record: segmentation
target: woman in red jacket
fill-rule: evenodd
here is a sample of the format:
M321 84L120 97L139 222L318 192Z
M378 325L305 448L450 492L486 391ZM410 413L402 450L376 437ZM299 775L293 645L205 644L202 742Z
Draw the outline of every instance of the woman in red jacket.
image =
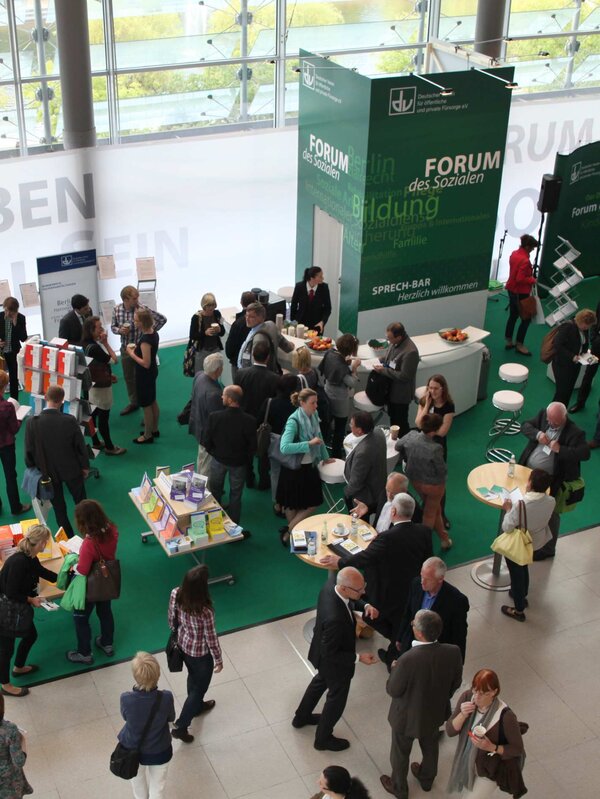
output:
M85 499L75 506L75 518L77 529L85 537L80 549L77 570L79 574L87 576L90 572L94 563L102 559L109 561L115 559L118 537L117 527L107 517L101 505L97 501ZM75 610L73 614L77 639L77 649L68 651L65 655L69 661L76 663L93 664L93 657L91 647L91 629L89 618L94 607L99 620L101 634L95 638L95 645L110 657L113 653L114 622L110 600L104 601L86 602L84 610Z
M510 272L506 286L509 296L509 316L505 330L506 350L515 347L513 340L513 333L516 322L519 317L519 301L530 295L532 286L536 283L530 259L530 253L539 246L539 242L531 235L525 234L520 239L520 247L512 253L509 260ZM531 319L522 319L517 333L516 344L516 351L524 355L531 355L530 351L524 346L524 339Z

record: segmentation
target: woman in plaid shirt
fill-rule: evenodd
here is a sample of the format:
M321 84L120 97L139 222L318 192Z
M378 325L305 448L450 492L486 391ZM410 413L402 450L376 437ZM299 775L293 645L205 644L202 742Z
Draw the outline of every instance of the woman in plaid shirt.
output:
M212 709L215 705L215 700L204 701L205 694L208 689L213 673L218 673L223 669L222 655L214 623L214 611L208 588L208 568L204 565L198 565L187 572L180 587L172 590L169 603L168 618L170 629L177 632L177 643L182 652L188 672L187 689L188 694L180 715L171 731L172 737L190 744L195 738L187 731L192 719Z

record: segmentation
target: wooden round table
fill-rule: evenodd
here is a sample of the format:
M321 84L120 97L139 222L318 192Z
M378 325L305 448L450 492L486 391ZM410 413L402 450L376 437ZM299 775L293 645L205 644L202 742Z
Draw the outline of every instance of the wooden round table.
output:
M320 563L320 559L333 553L327 545L331 543L338 543L345 539L335 536L332 531L338 523L342 523L346 529L350 531L351 516L347 514L332 513L318 514L307 518L295 526L294 530L317 531L317 548L316 555L312 556L298 553L295 555L302 561L312 566L328 571L328 579L335 580L338 569L332 569L325 565ZM358 524L359 533L352 539L361 549L365 550L376 535L376 530L369 524L359 519ZM305 638L309 644L312 639L315 621L315 616L304 624L303 633ZM365 542L360 534L365 527L373 534L373 538ZM324 521L327 522L328 533L326 542L320 540Z
M524 495L529 476L532 470L528 467L516 464L514 478L508 478L508 464L495 462L483 464L473 469L467 477L467 484L469 492L479 501L491 507L496 507L500 511L497 535L502 532L502 522L504 514L502 509L503 499L499 496L495 498L490 498L481 494L478 489L485 488L490 489L495 485L510 491L519 488ZM471 569L471 576L475 583L488 590L497 591L507 591L510 586L510 577L500 555L495 553L493 557L477 564Z

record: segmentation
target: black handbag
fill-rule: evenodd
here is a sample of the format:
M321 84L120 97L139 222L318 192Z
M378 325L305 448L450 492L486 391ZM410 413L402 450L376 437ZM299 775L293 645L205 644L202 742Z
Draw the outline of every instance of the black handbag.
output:
M93 542L99 559L93 564L87 577L86 588L86 602L91 602L108 601L119 598L121 587L121 573L119 560L105 560L100 554L95 541Z
M93 358L88 367L91 379L95 388L106 388L112 386L112 372L109 363L103 363ZM89 351L93 344L90 344L86 349L85 353L87 357L93 357L89 355Z
M257 430L257 457L263 457L268 454L271 437L272 427L268 421L269 409L270 411L271 398L269 398L267 404L263 421L259 426Z
M388 403L391 390L391 380L381 373L372 370L369 374L365 388L365 392L368 398L373 404L381 407Z
M139 768L139 761L140 751L149 729L159 707L162 697L162 692L158 691L155 700L148 718L143 729L139 743L136 749L129 749L125 747L119 742L111 754L109 767L111 772L115 775L126 780L130 780L137 775Z
M170 633L165 650L168 668L170 672L180 672L183 670L184 660L183 652L181 650L177 642L178 625L177 606L176 606L176 628Z
M3 636L8 637L23 637L29 632L33 625L33 621L34 615L33 606L28 603L10 599L5 594L0 594L0 630Z

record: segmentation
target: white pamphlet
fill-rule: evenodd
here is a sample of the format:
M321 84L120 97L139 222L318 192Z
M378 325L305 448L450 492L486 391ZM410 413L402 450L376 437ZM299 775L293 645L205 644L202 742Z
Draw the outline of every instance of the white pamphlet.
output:
M149 257L140 257L136 258L136 265L138 280L156 280L156 269L154 256Z
M100 279L109 279L116 278L116 271L114 257L113 255L106 255L104 256L98 256L97 259Z
M40 306L40 302L38 288L36 282L29 282L31 283L20 284L21 299L22 298L24 307L36 307Z

